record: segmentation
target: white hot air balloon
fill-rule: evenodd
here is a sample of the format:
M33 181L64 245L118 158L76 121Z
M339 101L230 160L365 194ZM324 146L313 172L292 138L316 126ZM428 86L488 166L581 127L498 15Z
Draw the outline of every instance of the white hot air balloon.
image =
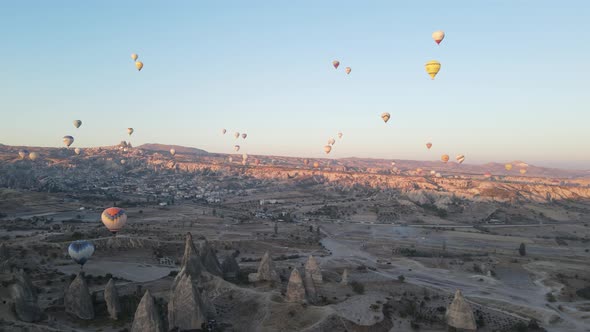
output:
M79 148L75 148L74 151L76 155L80 155L81 153L81 149Z
M334 138L330 138L328 141L329 146L330 145L334 145L336 141Z
M169 151L172 156L174 156L176 154L176 150L174 149L170 149L170 151Z
M221 131L223 136L224 135L225 135L227 131L226 129L222 129Z
M234 135L235 139L239 138L240 137L240 133L239 132L235 132Z
M72 143L74 142L74 138L71 136L64 136L63 138L63 142L66 146L67 147L69 148Z
M235 144L234 149L236 152L240 150L240 146L238 145L236 145Z

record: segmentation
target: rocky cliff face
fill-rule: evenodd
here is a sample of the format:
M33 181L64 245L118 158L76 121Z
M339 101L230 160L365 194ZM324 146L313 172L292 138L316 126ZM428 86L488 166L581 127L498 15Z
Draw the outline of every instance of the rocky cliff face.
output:
M76 316L81 319L86 320L90 320L94 318L94 308L92 300L83 272L79 272L66 291L64 301L66 312Z
M14 275L14 282L10 287L10 292L16 315L21 321L28 322L34 322L41 319L41 311L38 305L36 292L35 288L27 275L21 270Z
M147 290L141 300L135 313L135 314L131 330L131 332L164 332L164 327L162 322L157 308L153 297L149 291Z
M457 290L454 298L452 302L447 309L446 316L448 326L458 329L468 331L475 331L477 327L471 306L469 304L464 298L460 290Z

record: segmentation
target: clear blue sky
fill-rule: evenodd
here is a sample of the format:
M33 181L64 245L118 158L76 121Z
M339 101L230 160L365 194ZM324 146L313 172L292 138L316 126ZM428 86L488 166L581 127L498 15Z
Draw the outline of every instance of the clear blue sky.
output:
M327 140L341 130L345 136L335 144L331 159L350 156L401 159L437 159L442 153L467 155L466 162L520 160L576 165L590 168L590 65L590 19L590 1L317 1L0 1L0 143L15 145L61 146L61 136L74 135L74 146L113 145L126 138L126 127L135 127L132 144L154 142L198 147L215 152L233 152L234 141L230 134L236 131L249 133L248 140L238 142L246 153L321 157ZM442 62L442 70L433 82L424 71L424 63L433 58ZM430 34L439 28L446 32L446 39L437 47ZM129 54L138 53L145 69L137 73ZM391 112L392 119L385 125L380 118L381 112ZM342 62L338 71L330 65L334 58ZM84 124L76 130L71 122L79 118ZM429 140L435 144L429 152L424 145ZM350 76L343 73L346 66L353 67ZM226 137L220 134L221 127L228 130Z

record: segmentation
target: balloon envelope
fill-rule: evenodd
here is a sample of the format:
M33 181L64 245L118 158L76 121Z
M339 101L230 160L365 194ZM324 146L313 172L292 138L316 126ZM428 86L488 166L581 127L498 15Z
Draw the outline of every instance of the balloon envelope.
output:
M429 149L431 149L432 145L432 143L428 142L427 144L426 142L426 147Z
M449 156L445 154L446 155L442 155L441 157L441 161L443 161L445 163L449 161Z
M329 154L332 148L330 145L326 145L325 147L324 145L324 152L327 154Z
M350 67L346 67L345 70L346 74L350 74L351 70L351 68Z
M132 135L134 131L134 129L132 128L127 128L128 135Z
M334 138L330 138L328 141L328 144L333 145L334 145L336 140Z
M438 44L444 39L445 35L444 31L440 30L433 32L432 35L433 40Z
M319 166L320 166L318 162L314 162L313 165L314 168L319 168Z
M21 159L25 159L26 155L27 157L28 151L26 150L23 149L19 150L18 154L20 158Z
M36 152L31 152L29 155L29 159L33 161L35 161L37 158L38 160L39 154Z
M456 159L459 164L463 163L463 162L465 159L464 155L458 155L457 154Z
M238 145L236 145L235 144L234 149L236 152L240 150L240 146Z
M235 131L234 136L236 139L240 137L240 133L238 132L236 132Z
M337 69L339 67L340 63L338 60L334 60L332 63L335 69Z
M134 53L130 55L132 56L130 57L134 60L132 61L136 61L138 59L138 55Z
M80 155L81 151L81 149L79 148L75 148L74 152L75 152L76 155Z
M438 73L441 67L441 63L435 60L432 60L425 64L425 67L426 71L431 78L433 80Z
M84 240L77 241L71 242L68 248L68 253L71 258L79 265L83 266L93 254L95 250L94 246L91 242Z
M505 164L505 169L508 171L512 170L513 167L512 164Z
M223 135L226 134L227 130L226 129L222 129L222 133Z
M338 138L341 139L343 135L343 133L341 132L338 133Z
M524 175L525 174L527 173L527 170L523 168L524 169L520 169L520 173Z
M138 71L141 71L143 67L143 63L139 61L137 61L136 60L135 65Z
M381 117L386 124L388 122L390 118L390 114L386 112L385 112L381 114Z
M101 215L101 219L106 228L112 233L115 234L120 231L127 221L127 215L124 210L116 207L112 207L105 209Z
M80 120L74 120L73 123L75 127L75 128L79 128L82 124L82 121Z
M176 153L175 149L170 149L170 153L173 157Z
M244 133L241 135L243 139L246 139L247 138L247 134L245 133Z
M74 142L74 138L71 136L64 136L63 139L64 144L68 147Z

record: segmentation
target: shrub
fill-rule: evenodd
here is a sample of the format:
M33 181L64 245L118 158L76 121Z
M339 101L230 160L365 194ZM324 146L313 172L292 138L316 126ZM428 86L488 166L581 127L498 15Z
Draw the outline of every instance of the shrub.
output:
M357 281L352 281L350 284L352 288L353 291L358 294L364 294L365 288L364 290L364 285L363 285Z

